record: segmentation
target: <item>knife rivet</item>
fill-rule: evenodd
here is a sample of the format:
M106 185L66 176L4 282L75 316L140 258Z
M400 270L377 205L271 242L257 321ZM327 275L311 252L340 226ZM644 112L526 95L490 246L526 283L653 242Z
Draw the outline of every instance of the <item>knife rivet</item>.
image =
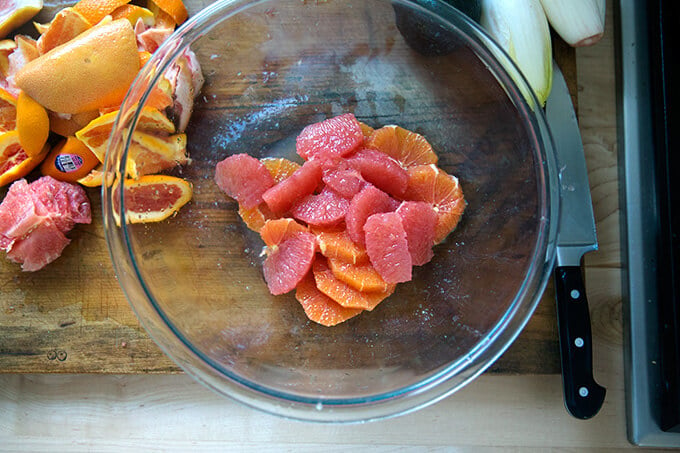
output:
M578 291L579 290L573 289L570 294L571 298L575 300L579 298L580 296L580 292Z
M583 347L584 343L584 341L582 338L578 337L574 340L574 342L575 346L579 348Z
M581 397L585 397L588 396L589 392L587 388L585 387L580 387L579 390L579 394Z

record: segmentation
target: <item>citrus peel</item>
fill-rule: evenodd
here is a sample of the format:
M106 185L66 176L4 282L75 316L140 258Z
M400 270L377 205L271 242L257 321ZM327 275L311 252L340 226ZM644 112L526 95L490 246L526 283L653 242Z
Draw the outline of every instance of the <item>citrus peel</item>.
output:
M28 155L32 157L39 155L42 151L50 133L49 118L47 112L42 106L23 91L21 91L17 100L16 111L17 115L16 124L16 129L18 133L20 143Z

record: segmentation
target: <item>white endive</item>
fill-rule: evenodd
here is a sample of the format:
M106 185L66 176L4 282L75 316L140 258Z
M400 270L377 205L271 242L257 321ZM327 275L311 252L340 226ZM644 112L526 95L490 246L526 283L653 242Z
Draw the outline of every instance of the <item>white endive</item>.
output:
M550 32L548 22L539 0L483 0L480 23L487 31L508 54L519 68L530 85L543 107L552 87L552 49ZM511 68L507 68L511 76L515 77Z
M600 40L604 33L605 17L605 0L540 0L549 22L557 33L561 36L563 40L572 46L586 46L594 44Z

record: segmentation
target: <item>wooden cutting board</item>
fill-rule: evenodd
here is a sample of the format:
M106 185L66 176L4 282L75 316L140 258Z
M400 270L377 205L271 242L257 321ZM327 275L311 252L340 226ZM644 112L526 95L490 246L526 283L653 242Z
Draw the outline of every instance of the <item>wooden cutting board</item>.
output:
M119 287L110 261L102 227L100 195L98 190L88 189L93 211L93 222L89 225L79 225L69 235L72 241L58 260L39 272L23 274L16 265L0 258L0 373L173 373L182 371L155 345L140 325ZM529 323L511 347L489 370L493 373L517 374L522 373L554 374L560 372L558 342L553 290L550 285ZM576 92L576 71L574 51L558 39L554 39L556 59L562 69L574 99ZM67 2L55 2L45 9L36 20L47 23L57 9L71 4ZM211 1L187 0L186 5L192 15ZM0 191L2 198L6 192L5 188ZM25 33L33 32L24 26Z

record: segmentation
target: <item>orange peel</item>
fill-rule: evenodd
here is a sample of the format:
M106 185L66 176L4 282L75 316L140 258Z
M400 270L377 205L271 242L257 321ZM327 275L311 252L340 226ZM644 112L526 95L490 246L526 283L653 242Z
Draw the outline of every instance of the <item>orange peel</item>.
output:
M81 0L72 7L83 16L92 24L96 24L109 15L118 8L130 2L130 0Z
M48 114L45 108L21 90L17 100L16 109L16 127L21 145L29 156L33 157L38 155L42 152L49 135L50 130Z
M158 222L164 220L177 213L179 209L191 200L193 192L192 184L187 180L177 177L166 175L147 175L135 180L127 178L124 182L125 219L127 223L139 223ZM114 212L119 211L119 207L114 200Z
M21 146L18 132L14 130L0 134L0 187L4 186L12 182L25 176L41 163L46 156L50 147L46 144L41 153L33 157L29 156Z

